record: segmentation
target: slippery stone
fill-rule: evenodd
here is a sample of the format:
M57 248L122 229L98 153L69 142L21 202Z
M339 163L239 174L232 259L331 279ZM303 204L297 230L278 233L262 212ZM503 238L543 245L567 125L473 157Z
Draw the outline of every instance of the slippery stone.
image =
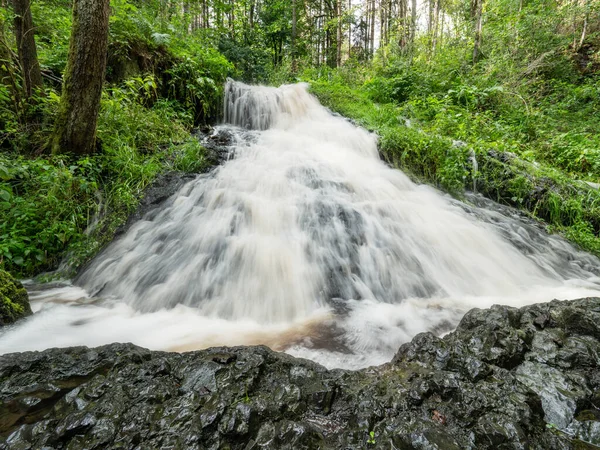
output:
M216 348L184 354L153 352L128 344L114 344L94 349L80 347L0 356L0 449L198 448L211 449L565 449L600 448L600 333L600 297L534 305L519 309L498 306L468 312L455 331L441 338L424 332L400 348L392 363L360 371L328 370L315 363L272 351L265 347Z

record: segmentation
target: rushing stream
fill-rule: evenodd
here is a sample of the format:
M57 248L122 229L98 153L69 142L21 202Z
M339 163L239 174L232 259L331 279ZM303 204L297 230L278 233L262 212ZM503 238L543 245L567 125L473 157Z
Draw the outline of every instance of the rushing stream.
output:
M548 236L534 224L520 218L516 212L473 195L469 206L445 196L431 187L413 184L401 171L391 169L379 160L375 136L328 112L300 84L267 89L229 81L226 89L224 129L235 137L230 160L206 176L202 174L186 185L159 210L145 217L95 259L73 285L29 286L35 315L0 334L1 353L73 345L94 345L127 340L149 348L182 351L218 345L263 344L334 367L357 368L388 361L400 345L420 331L448 332L468 309L500 303L517 306L535 302L600 295L599 260L576 250L560 238Z

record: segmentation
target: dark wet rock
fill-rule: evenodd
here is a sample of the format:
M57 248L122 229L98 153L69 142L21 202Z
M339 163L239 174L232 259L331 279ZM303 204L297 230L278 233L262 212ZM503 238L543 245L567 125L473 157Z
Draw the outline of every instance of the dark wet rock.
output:
M27 292L21 283L15 279L6 271L0 270L0 327L10 324L24 317L31 315L32 313Z
M232 156L233 146L236 144L233 132L225 127L214 128L210 127L207 127L198 131L197 136L206 150L206 154L207 160L211 166L219 165L228 160Z
M153 352L128 344L115 344L94 349L80 347L7 355L0 358L0 449L93 449L116 448L147 449L161 448L244 449L593 449L600 445L600 297L535 305L519 309L495 306L487 310L471 310L455 331L442 338L423 332L401 347L391 363L359 371L327 370L318 364L271 351L265 347L218 348L184 354Z
M158 210L176 193L188 182L196 178L197 174L189 174L177 172L168 172L157 177L144 192L143 198L134 213L129 216L127 222L117 229L115 237L121 236L136 222Z

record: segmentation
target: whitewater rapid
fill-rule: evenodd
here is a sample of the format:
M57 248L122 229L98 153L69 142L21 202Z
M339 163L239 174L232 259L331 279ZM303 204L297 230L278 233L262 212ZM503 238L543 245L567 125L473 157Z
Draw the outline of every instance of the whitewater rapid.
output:
M231 81L226 86L224 114L226 124L216 130L232 136L231 159L207 175L198 175L159 209L133 225L128 232L99 255L73 285L29 286L36 315L0 333L0 353L29 350L58 346L99 345L116 341L131 342L154 349L182 351L221 345L262 344L317 361L329 367L357 368L387 362L401 344L423 330L440 334L452 329L468 309L499 303L516 306L555 299L600 296L599 260L575 249L560 238L550 236L509 209L472 195L470 206L457 201L428 186L414 184L404 173L388 167L379 159L375 136L324 109L302 84L274 88L249 86Z

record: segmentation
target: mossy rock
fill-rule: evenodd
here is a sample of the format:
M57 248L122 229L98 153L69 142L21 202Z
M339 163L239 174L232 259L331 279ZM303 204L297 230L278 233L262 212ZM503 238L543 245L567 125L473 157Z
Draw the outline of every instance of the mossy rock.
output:
M21 283L15 279L7 272L0 270L0 327L6 325L10 324L24 317L31 315L32 313L27 292Z

